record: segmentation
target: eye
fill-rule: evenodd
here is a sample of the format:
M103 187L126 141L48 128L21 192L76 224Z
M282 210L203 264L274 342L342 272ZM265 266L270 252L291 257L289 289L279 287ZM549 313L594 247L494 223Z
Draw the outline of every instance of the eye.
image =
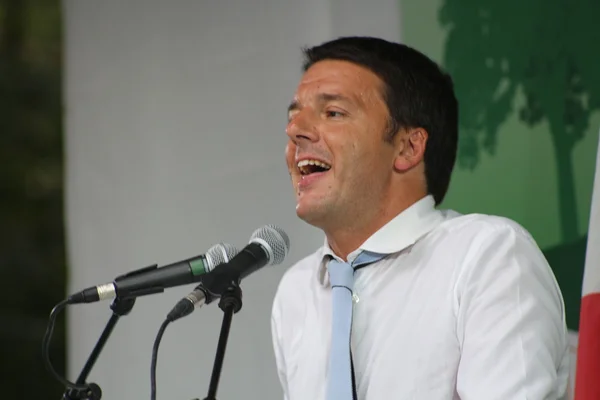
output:
M287 116L287 120L288 124L291 122L297 113L298 112L289 112Z
M345 116L345 113L335 110L328 110L324 112L326 113L327 118L340 118Z

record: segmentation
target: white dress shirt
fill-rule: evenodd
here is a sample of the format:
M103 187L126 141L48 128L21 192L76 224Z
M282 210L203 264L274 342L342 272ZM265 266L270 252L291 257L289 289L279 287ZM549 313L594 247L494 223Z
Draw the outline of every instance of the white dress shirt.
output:
M393 219L347 257L350 262L362 250L391 254L387 258L355 271L355 293L359 299L354 303L352 347L358 398L364 400L410 399L427 400L525 400L560 399L566 395L569 367L567 332L562 296L551 269L530 234L515 222L505 218L480 214L462 215L452 211L436 211L432 196L427 196ZM278 373L286 400L325 400L327 371L331 326L331 293L325 261L334 254L326 244L287 270L278 287L272 310L272 332Z

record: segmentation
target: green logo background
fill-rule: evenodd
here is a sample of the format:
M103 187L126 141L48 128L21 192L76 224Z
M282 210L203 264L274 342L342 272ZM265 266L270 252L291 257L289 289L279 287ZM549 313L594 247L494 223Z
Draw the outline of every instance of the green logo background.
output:
M600 2L544 0L519 1L405 0L401 2L403 40L442 64L453 77L460 104L460 142L458 162L444 207L467 213L476 212L501 215L514 219L528 229L543 250L561 286L567 309L567 322L570 329L577 330L587 234L600 122L600 30L594 18L600 15Z

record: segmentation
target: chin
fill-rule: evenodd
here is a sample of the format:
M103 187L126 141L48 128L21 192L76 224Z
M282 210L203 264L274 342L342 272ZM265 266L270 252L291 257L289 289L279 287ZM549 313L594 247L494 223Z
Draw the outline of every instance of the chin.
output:
M297 205L296 208L296 214L300 219L305 220L310 219L310 214L311 214L307 208L299 205Z
M299 218L310 225L320 228L322 226L324 219L323 210L311 205L298 203L296 207L296 213Z

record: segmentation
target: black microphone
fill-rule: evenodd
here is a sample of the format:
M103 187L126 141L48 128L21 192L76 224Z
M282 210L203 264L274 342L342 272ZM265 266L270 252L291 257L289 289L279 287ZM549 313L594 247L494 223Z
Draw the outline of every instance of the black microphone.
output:
M86 303L95 302L100 300L111 299L117 296L121 298L134 297L163 292L165 288L198 282L201 276L208 273L217 266L231 259L238 251L234 246L224 243L220 243L211 247L206 254L184 260L159 268L155 265L140 269L118 277L112 282L88 288L72 295L67 300L69 304Z
M244 248L228 262L221 265L213 271L201 277L200 284L189 294L177 303L167 316L167 320L173 321L188 315L196 308L211 302L213 298L219 297L232 281L238 282L249 275L266 265L276 265L281 264L289 252L290 244L288 235L279 227L272 225L267 225L256 230L252 235L248 245Z

